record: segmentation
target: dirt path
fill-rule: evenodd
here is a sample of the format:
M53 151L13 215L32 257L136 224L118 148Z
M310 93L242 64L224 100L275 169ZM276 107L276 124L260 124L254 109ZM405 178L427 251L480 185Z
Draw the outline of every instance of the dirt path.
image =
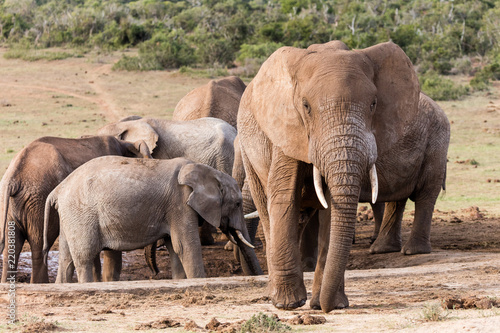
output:
M108 122L114 122L124 117L120 109L116 104L114 97L103 85L101 81L101 76L109 76L113 65L111 64L103 64L89 72L91 86L95 92L96 96L96 102L104 112L106 118Z

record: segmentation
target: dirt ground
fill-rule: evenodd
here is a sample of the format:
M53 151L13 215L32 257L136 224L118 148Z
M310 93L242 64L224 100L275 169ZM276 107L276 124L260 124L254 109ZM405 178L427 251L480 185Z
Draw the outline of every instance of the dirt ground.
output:
M270 315L275 314L297 332L365 331L374 332L393 330L409 332L428 331L450 332L455 331L496 332L500 324L500 242L499 218L485 218L479 207L470 207L461 211L445 213L437 211L432 231L433 253L423 255L407 256L397 253L372 255L368 253L373 225L369 211L360 211L356 232L356 242L353 246L346 276L346 288L351 307L343 310L335 310L328 314L310 309L308 304L294 311L281 311L273 307L266 296L267 276L245 278L231 252L224 251L225 240L221 236L215 245L204 247L203 252L208 278L196 280L170 280L168 251L159 251L158 261L162 272L153 279L145 266L143 252L139 250L124 254L123 282L55 285L33 285L17 282L16 298L19 323L10 327L16 331L33 332L40 330L83 331L104 331L112 328L118 331L153 330L184 331L188 329L199 332L218 331L235 332L242 322L261 312ZM24 252L20 270L23 281L29 281L29 256ZM51 253L50 277L55 279L57 250ZM408 238L412 219L405 219L403 227L403 240ZM307 317L326 322L307 326L300 320ZM310 297L313 273L305 273L306 286ZM6 286L2 285L0 306L7 306ZM262 265L266 269L264 248L260 247L256 250ZM221 324L214 326L213 317Z
M266 294L267 276L245 277L232 253L222 249L226 241L221 236L215 245L204 247L203 252L207 274L211 278L192 280L170 280L168 252L158 251L158 263L162 272L152 279L141 250L125 253L122 281L110 283L30 285L30 255L28 245L22 254L16 290L17 324L7 325L5 320L9 301L9 285L0 284L0 331L39 332L43 331L92 332L113 331L122 332L141 330L179 332L237 331L242 322L261 312L270 316L275 315L297 332L379 332L383 331L422 332L497 332L500 322L500 218L480 206L476 207L467 201L460 210L435 212L432 229L432 254L408 256L397 253L372 255L368 253L373 225L369 211L361 208L356 229L356 241L353 245L346 275L346 290L351 307L326 314L310 309L309 304L294 311L282 311L272 307ZM2 173L15 153L33 139L45 135L76 137L83 134L90 134L105 123L132 114L168 118L178 100L194 87L205 83L209 79L178 76L163 72L139 73L118 73L110 71L112 60L105 54L94 58L75 58L57 62L26 63L18 60L0 60L0 137L2 148L0 163ZM56 246L49 255L50 277L53 282L57 271L57 250ZM408 239L413 215L410 210L405 216L403 227L403 241ZM313 273L305 273L304 277L310 298ZM264 249L256 249L263 269L267 273ZM490 123L496 123L492 113L488 113ZM497 173L490 186L496 186Z

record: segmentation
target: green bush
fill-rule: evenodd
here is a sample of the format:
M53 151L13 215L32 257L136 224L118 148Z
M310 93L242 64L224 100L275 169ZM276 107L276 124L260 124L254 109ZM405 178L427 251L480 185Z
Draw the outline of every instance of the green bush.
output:
M154 35L152 39L141 44L139 50L139 55L136 57L131 57L124 55L113 67L114 70L137 70L141 71L150 70L162 70L172 68L178 68L182 66L188 66L195 63L194 49L188 43L184 38L182 31L173 30L170 34L158 33Z
M497 61L491 64L483 67L480 71L476 72L475 76L470 82L471 87L475 90L479 91L488 89L492 80L496 80L500 79L500 65Z
M205 65L212 66L219 64L225 66L231 66L234 60L235 52L233 44L228 40L224 38L211 37L208 33L197 38L198 39L196 53L198 59L201 63Z
M246 44L242 44L238 53L236 60L242 63L247 59L257 59L263 61L268 58L271 54L279 48L283 46L283 44L271 42L259 44L254 45Z
M453 81L435 73L436 72L429 71L419 77L421 88L423 92L433 99L437 101L450 100L455 100L460 99L464 97L469 94L469 87L455 84Z
M242 333L254 333L277 332L282 332L291 331L291 327L287 325L280 322L276 317L272 316L268 316L262 312L257 315L253 315L249 320L242 324L240 331Z

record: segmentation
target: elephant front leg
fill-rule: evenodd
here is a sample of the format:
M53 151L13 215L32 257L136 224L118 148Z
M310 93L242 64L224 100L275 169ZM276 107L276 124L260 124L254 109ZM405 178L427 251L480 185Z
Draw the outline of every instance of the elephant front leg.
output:
M401 251L403 254L408 255L430 253L431 251L430 232L431 228L432 216L434 208L435 198L431 200L415 200L415 212L414 221L410 237L403 247Z
M178 255L176 253L172 245L172 243L170 237L166 237L164 240L169 253L171 265L172 279L186 279L186 276L187 277L180 259Z
M198 214L190 208L183 214L183 218L175 223L171 223L171 233L170 238L173 252L179 257L185 272L186 278L202 278L206 277L202 255L201 243L198 232Z
M386 203L382 223L380 227L380 230L376 239L370 247L370 253L374 254L379 253L399 252L402 246L401 233L401 225L407 199L396 202L390 202Z
M269 289L272 302L277 308L292 309L303 306L308 298L303 280L303 273L301 267L301 257L299 243L299 235L298 226L299 222L300 192L303 180L303 170L299 162L284 155L275 147L273 153L273 158L269 174L267 190L268 197L269 227L269 241L266 240L267 246L268 265L270 277Z

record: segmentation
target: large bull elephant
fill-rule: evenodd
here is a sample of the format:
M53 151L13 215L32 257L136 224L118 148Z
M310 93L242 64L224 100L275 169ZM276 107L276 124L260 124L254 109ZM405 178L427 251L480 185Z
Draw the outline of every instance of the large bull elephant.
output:
M243 81L239 77L231 76L215 80L211 80L206 84L191 91L178 102L173 113L172 120L191 120L206 117L212 117L221 119L236 127L237 113L241 97L246 87Z
M449 124L443 112L435 108L419 109L420 91L417 76L409 59L399 47L392 43L384 43L366 49L350 51L342 42L335 41L302 49L282 47L270 56L243 94L238 115L239 140L249 185L262 222L266 239L270 298L277 308L292 309L304 305L307 298L301 266L301 257L298 244L299 223L319 214L320 226L318 256L312 293L311 307L327 311L348 306L348 299L344 292L344 274L354 234L358 201L377 201L395 202L410 198L415 201L416 211L411 236L403 248L405 254L430 252L430 221L436 199L444 182L446 166L446 154L449 138ZM427 103L431 103L426 96L421 96Z
M43 224L45 200L51 191L77 167L94 158L106 155L116 155L132 157L151 157L147 146L142 140L134 144L109 136L95 136L76 139L49 137L42 137L32 142L20 151L11 162L0 183L0 216L2 228L0 250L4 249L3 254L3 263L2 282L7 282L8 271L16 271L20 252L26 240L30 245L32 256L32 266L31 283L48 283L48 269L42 259L43 235ZM15 246L15 259L12 267L9 264L9 246L4 247L7 231L6 224L14 220ZM48 243L51 247L59 235L59 218L55 216L49 221L48 238Z

